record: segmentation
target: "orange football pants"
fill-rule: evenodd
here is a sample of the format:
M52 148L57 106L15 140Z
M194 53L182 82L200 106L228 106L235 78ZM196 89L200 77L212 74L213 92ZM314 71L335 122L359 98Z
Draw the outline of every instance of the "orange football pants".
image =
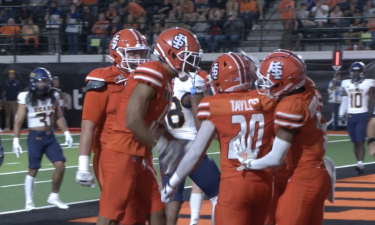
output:
M272 199L267 215L265 223L265 225L275 225L276 223L275 214L276 216L276 211L278 203L280 197L284 192L289 179L287 175L283 174L276 173L274 177L273 186L273 192Z
M297 171L297 169L291 177L287 185L284 193L279 200L276 215L277 225L320 225L323 223L324 209L324 202L331 188L331 180L329 175L324 166L320 167L301 171Z
M215 209L215 225L264 225L267 213L272 196L272 177L256 180L239 176L237 177L225 178L221 180L220 185L217 205Z
M144 158L138 157L133 157L128 154L105 149L103 149L100 156L98 171L101 170L103 182L101 183L102 191L100 199L100 208L99 215L112 220L117 221L125 225L145 222L145 216L158 211L165 207L161 200L157 182L155 169L154 169L152 156L146 159L147 163L143 163Z

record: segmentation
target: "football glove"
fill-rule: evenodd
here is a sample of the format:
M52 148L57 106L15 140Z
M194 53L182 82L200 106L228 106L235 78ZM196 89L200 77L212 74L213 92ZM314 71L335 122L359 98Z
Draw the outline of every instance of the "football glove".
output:
M176 140L169 141L165 138L161 136L153 150L154 152L154 150L158 151L159 155L159 161L160 171L162 175L168 177L172 175L175 170L182 159L184 154L184 147L181 142L180 142Z
M246 143L246 141L245 136L242 136L242 137L236 140L233 144L233 148L237 155L238 160L241 164L241 166L237 168L238 171L242 171L244 169L249 169L251 165L251 161L252 161L257 158L259 152L259 148L253 149L251 149L252 138L250 137L248 138Z
M76 182L80 184L81 186L92 187L92 188L95 187L93 175L90 173L89 169L89 165L90 157L86 155L80 155L79 157L79 161L78 170L76 174Z
M13 141L13 153L16 154L17 158L19 157L19 153L23 153L22 148L19 143L19 138L14 138Z
M169 182L167 182L167 183L163 189L162 188L161 195L161 200L163 203L167 203L173 201L173 198L176 188L170 186Z
M69 131L65 131L64 133L65 137L65 141L64 145L68 145L68 148L72 147L73 143L73 139L72 136L71 136Z

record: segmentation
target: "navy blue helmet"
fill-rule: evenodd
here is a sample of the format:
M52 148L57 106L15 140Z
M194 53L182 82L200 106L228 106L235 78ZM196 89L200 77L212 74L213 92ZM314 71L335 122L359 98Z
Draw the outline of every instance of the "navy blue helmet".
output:
M49 92L51 87L51 76L50 72L46 69L41 67L39 67L35 69L30 73L30 86L31 90L40 94L45 94Z
M351 78L355 81L358 81L365 78L364 77L365 64L361 62L354 62L350 67L350 74ZM359 72L359 76L354 76L354 72L357 71Z

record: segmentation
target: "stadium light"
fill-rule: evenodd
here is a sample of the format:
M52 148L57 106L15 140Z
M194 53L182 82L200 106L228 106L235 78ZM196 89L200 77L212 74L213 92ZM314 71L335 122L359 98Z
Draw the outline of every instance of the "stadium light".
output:
M342 54L341 50L337 50L333 51L333 64L332 68L336 71L339 71L341 69L342 65Z

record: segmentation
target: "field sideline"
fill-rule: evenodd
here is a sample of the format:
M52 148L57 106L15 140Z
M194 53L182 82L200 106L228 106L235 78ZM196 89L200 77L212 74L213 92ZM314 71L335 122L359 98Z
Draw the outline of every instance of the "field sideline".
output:
M22 212L25 204L24 189L24 179L27 172L28 159L27 155L26 134L22 134L20 138L20 143L24 151L18 159L12 152L12 146L13 134L1 134L1 136L5 152L5 159L3 165L0 169L0 215ZM78 146L80 134L72 134L74 141L74 145L71 149L63 146L65 156L67 160L66 165L66 170L62 188L61 186L60 196L63 201L71 205L97 201L100 195L99 187L91 188L82 187L75 183L75 175L78 162ZM353 166L355 162L351 141L346 134L329 134L328 148L326 155L335 161L337 168L344 168ZM37 176L34 197L34 201L37 209L43 209L52 207L47 204L46 201L51 189L51 179L54 168L46 158L42 159L42 167ZM217 141L212 143L208 152L209 156L219 164L219 150ZM375 160L368 156L367 151L365 159L366 164L374 164ZM56 134L60 143L64 143L64 134ZM185 188L190 188L190 181L188 178L185 184ZM155 165L158 165L158 159L154 158Z

